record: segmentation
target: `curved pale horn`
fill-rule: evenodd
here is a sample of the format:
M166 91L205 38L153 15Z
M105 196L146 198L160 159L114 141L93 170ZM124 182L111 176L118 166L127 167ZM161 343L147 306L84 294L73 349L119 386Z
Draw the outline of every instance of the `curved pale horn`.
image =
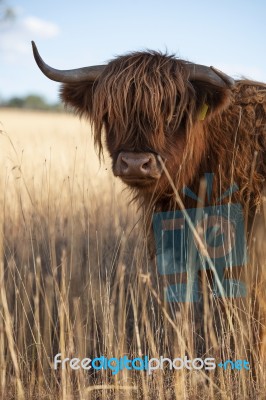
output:
M189 80L195 80L202 81L204 82L213 84L220 87L230 87L234 86L235 82L233 78L227 75L221 71L213 67L209 67L202 65L190 63L186 63L187 67L189 71Z
M81 68L74 69L70 70L61 70L55 69L46 64L41 57L38 51L36 44L32 40L32 47L35 60L40 69L43 73L47 77L52 80L63 83L72 83L84 81L89 81L93 82L100 76L103 71L105 67L104 65L100 65Z

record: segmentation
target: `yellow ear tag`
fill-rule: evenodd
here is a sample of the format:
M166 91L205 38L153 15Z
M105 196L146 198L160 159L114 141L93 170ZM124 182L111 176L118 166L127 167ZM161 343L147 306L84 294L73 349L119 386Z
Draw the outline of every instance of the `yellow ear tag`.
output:
M199 114L199 120L203 121L205 119L208 109L208 105L205 103L204 103L201 110Z

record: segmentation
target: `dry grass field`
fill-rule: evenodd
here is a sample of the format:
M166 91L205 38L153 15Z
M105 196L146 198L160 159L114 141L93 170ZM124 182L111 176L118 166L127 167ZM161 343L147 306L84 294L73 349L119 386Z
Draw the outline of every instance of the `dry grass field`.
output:
M238 304L220 304L221 330L217 340L211 307L204 307L204 337L207 349L205 357L214 357L219 360L247 358L252 366L251 370L216 369L211 371L158 369L149 375L144 371L122 369L118 374L112 374L110 370L92 370L53 369L53 358L58 353L69 358L100 357L158 357L196 357L194 325L191 321L191 310L186 305L172 313L162 301L148 274L152 271L145 239L140 229L139 216L134 204L128 205L129 197L118 180L113 177L108 159L100 165L91 139L89 124L69 114L22 111L2 109L0 113L1 130L0 141L1 186L0 197L1 210L0 225L0 399L63 399L158 399L163 400L192 399L262 399L266 398L265 368L256 348L251 326L254 321L252 299L247 299L244 322L237 317Z

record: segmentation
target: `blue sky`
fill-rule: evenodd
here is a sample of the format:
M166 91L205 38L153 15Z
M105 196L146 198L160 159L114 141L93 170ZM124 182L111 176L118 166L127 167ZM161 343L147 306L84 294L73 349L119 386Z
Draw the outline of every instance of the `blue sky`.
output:
M149 48L174 53L179 57L205 65L212 65L236 77L244 76L266 82L266 4L264 0L242 1L238 0L230 1L189 0L185 1L173 0L160 1L156 0L137 0L133 1L123 0L47 0L43 1L29 0L4 0L16 10L16 18L13 22L0 27L0 57L1 61L0 88L0 98L33 93L39 93L52 102L58 99L58 84L46 79L37 68L32 56L30 42L34 39L44 60L56 68L66 69L104 63L116 55L131 51Z

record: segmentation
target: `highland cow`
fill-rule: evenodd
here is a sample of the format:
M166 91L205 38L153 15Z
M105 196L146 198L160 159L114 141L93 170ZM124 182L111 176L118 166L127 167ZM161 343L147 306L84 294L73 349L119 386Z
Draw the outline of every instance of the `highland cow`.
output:
M185 208L196 207L196 201L180 193L185 185L195 193L199 190L201 179L207 171L214 174L211 204L216 204L221 196L234 183L240 188L222 201L226 203L233 202L242 204L249 238L256 242L256 251L260 259L265 260L265 249L262 245L265 237L263 205L263 194L266 172L266 84L244 79L235 81L224 73L212 67L207 67L178 59L173 56L152 51L130 53L116 58L104 66L89 67L65 71L55 70L43 62L33 42L33 49L36 62L43 73L50 79L63 83L61 90L61 97L64 103L71 106L80 116L85 116L91 121L96 145L101 155L104 141L112 159L113 175L120 177L131 189L135 197L146 211L159 212L172 210L178 208L175 193L161 165L165 165L176 189L180 194ZM256 299L265 291L265 275L260 267L258 271L248 273L250 281L255 280ZM255 214L258 220L254 225ZM251 235L252 228L255 233Z
M240 202L249 215L254 215L255 207L259 205L266 172L266 84L245 80L236 81L215 69L183 61L171 56L152 51L131 53L117 58L105 66L88 67L65 71L55 70L44 63L33 42L33 48L36 61L42 71L48 78L63 83L61 90L61 99L79 114L86 117L91 121L96 145L101 154L104 134L107 147L113 162L114 175L119 176L135 193L137 197L143 201L143 205L152 205L155 211L171 210L175 205L173 191L157 159L158 154L163 159L178 191L185 185L197 192L200 180L205 172L213 172L214 178L213 203L234 181L240 190L233 195L235 200ZM189 200L184 198L185 207Z

